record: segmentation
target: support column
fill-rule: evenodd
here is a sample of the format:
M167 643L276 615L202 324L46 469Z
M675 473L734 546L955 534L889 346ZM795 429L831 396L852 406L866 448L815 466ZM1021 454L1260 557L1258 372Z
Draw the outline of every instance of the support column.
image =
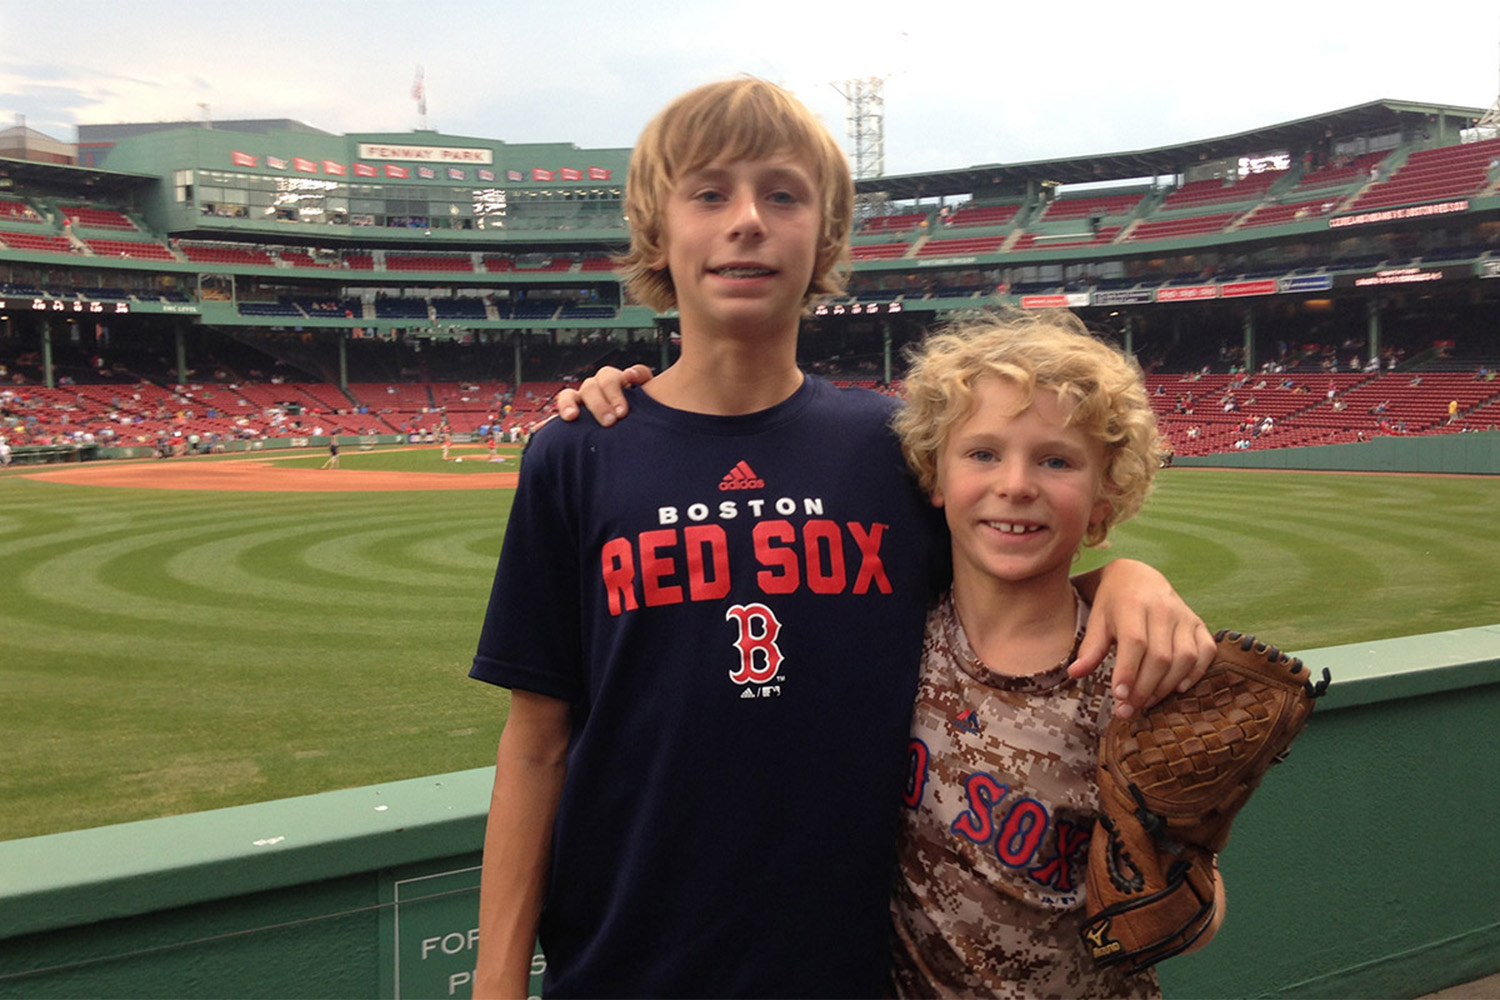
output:
M339 379L338 386L341 392L348 394L348 369L347 352L348 330L336 330Z
M1367 354L1366 361L1380 358L1381 344L1381 318L1380 303L1377 297L1372 297L1366 300L1367 324Z
M1122 318L1122 327L1121 331L1122 339L1122 346L1126 355L1130 357L1135 357L1135 351L1133 337L1133 317L1129 314L1124 314Z
M51 341L52 325L50 319L43 319L41 327L41 348L43 379L44 386L49 389L55 388L55 378L52 360L52 345Z
M513 389L518 390L522 380L523 372L522 368L523 344L525 335L524 331L518 329L513 331L513 359L514 381Z
M892 381L892 341L889 316L882 317L883 384L888 387Z
M1244 356L1244 368L1247 373L1255 371L1256 361L1254 350L1254 334L1255 330L1253 308L1247 304L1242 309L1243 348Z
M185 336L185 324L180 322L174 325L174 335L177 377L178 384L184 384L188 382Z

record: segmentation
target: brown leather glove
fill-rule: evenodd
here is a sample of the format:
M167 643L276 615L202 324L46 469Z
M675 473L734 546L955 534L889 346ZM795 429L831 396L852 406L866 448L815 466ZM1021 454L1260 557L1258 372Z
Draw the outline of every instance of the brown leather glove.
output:
M1185 693L1174 693L1132 719L1113 719L1100 743L1099 812L1089 849L1086 885L1086 921L1081 933L1098 965L1122 965L1135 972L1188 948L1214 920L1215 857L1227 841L1232 821L1270 766L1284 758L1291 742L1305 727L1316 699L1328 689L1329 671L1315 685L1303 662L1239 632L1220 631L1215 659L1202 679Z

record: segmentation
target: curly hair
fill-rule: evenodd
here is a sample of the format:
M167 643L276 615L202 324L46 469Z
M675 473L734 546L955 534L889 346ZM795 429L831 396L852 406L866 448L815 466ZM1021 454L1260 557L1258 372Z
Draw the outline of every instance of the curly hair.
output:
M677 179L718 160L741 161L787 154L802 158L815 176L821 197L822 230L812 279L804 297L804 307L819 296L842 293L849 266L849 239L853 216L854 192L852 176L845 155L823 124L787 90L760 79L748 77L703 85L675 99L646 126L633 151L626 180L626 213L631 233L630 249L615 262L632 296L660 312L676 306L676 292L667 262L663 219L666 200Z
M1083 543L1088 546L1102 546L1110 528L1139 512L1161 464L1161 438L1138 365L1116 348L1094 337L1073 314L1058 311L1038 313L988 314L978 319L963 320L933 334L911 353L911 366L904 385L906 404L893 421L908 463L929 495L938 487L939 458L952 430L972 412L974 383L987 376L1009 380L1022 390L1028 407L1038 389L1054 391L1070 412L1067 422L1105 445L1101 490L1110 510L1099 524L1090 526Z

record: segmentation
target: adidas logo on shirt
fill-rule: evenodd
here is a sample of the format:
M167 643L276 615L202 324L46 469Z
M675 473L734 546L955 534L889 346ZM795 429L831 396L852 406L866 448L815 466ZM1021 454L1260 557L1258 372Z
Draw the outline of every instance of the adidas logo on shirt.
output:
M718 487L720 491L733 491L738 490L761 489L765 488L765 482L755 474L747 462L741 460L721 480Z

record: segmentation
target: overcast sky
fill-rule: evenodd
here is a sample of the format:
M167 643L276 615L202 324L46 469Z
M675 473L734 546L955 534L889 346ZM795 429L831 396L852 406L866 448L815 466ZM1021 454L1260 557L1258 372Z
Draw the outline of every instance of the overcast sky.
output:
M566 0L267 0L230 4L152 0L0 0L0 128L25 115L27 126L71 142L78 124L200 119L291 118L331 132L409 131L422 125L411 91L417 67L423 67L430 129L509 142L568 142L583 147L630 147L647 118L678 93L699 83L747 72L790 86L843 138L845 108L832 82L884 77L886 173L903 173L1169 145L1315 115L1382 98L1488 108L1500 92L1500 4L1439 0L1415 4L1313 0L1158 5L1079 2L1042 5L990 0L824 2L820 0L573 2Z

